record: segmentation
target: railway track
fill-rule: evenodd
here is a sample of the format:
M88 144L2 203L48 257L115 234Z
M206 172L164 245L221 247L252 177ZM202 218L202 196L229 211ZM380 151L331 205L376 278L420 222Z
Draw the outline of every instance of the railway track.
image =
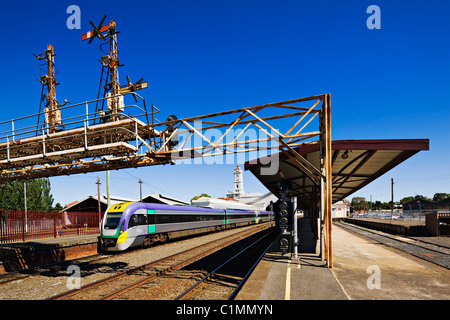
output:
M68 266L73 264L77 265L81 267L88 264L97 263L107 259L111 257L111 254L102 254L98 253L93 255L86 256L74 259L61 261L45 265L37 266L31 268L25 269L0 274L0 285L15 281L22 280L34 276L50 274L54 274L60 272L65 272ZM144 248L138 249L137 248L131 251L120 252L114 254L115 257L128 255L133 252L145 251L148 247Z
M64 300L71 299L82 300L86 299L90 300L97 299L101 300L122 299L133 299L133 294L140 290L152 291L153 295L149 299L167 299L166 294L170 290L170 286L162 287L163 293L158 294L161 290L160 282L164 280L166 275L170 273L175 276L175 288L179 288L181 273L185 272L186 281L195 281L196 277L203 277L203 271L180 271L185 267L222 249L251 236L268 228L271 224L263 224L249 230L245 230L227 238L223 238L207 243L198 246L153 262L145 264L117 274L99 281L86 285L78 289L71 290L49 298L53 300ZM152 287L156 290L146 290Z
M0 274L0 285L15 281L22 280L29 277L33 276L42 275L48 273L55 272L59 272L63 270L66 270L68 266L72 264L76 264L81 266L89 263L98 262L108 258L110 256L99 254L92 255L70 260L62 261L46 265L39 266L27 269Z
M257 239L223 263L175 298L175 300L203 300L207 299L222 300L232 300L237 294L242 285L251 273L256 265L262 258L274 241L274 232L268 233Z
M424 260L428 261L450 270L450 248L443 244L438 244L409 237L388 234L377 230L373 230L343 222L334 222L334 224L347 230L365 237L376 241L388 246L399 250Z

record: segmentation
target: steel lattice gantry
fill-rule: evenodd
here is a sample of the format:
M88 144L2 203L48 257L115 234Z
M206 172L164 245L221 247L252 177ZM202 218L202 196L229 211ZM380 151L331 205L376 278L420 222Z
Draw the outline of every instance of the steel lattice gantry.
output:
M148 113L143 97L134 92L122 94L128 96L139 97L143 103L143 107L133 104L127 105L113 118L93 110L93 106L99 99L59 108L66 117L61 120L61 130L53 132L44 125L32 125L35 117L42 116L38 114L0 123L0 182L126 168L174 163L178 160L211 157L225 157L232 154L255 153L258 158L283 151L320 189L321 203L324 224L325 258L330 266L332 264L331 235L331 203L332 199L331 178L331 142L330 93L297 99L242 108L200 116L178 119L172 115L166 122L158 122L154 115L159 111L153 106ZM318 145L321 151L319 164L313 164L295 150L296 146ZM274 156L271 160L271 170L278 171L278 159ZM115 99L115 95L103 99Z

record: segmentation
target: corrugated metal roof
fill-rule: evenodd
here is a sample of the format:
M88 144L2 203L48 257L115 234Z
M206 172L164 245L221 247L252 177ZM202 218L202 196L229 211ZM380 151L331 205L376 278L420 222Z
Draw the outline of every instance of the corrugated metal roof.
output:
M83 203L87 203L88 200L92 199L98 202L98 195L93 195L95 196L89 196L79 201L75 201L71 203L61 211L70 211L75 209L73 208L83 207ZM115 196L110 195L110 203L111 205L123 202L133 202L138 201L133 199ZM100 194L100 201L101 203L106 205L107 203L107 196L104 194Z
M152 203L156 202L153 200L155 200L162 203L172 205L189 205L189 203L175 198L160 194L161 193L152 193L148 195L144 197L143 196L142 202L147 202Z
M332 141L332 151L333 203L342 200L368 184L418 152L424 150L429 150L429 139L389 139L387 140L344 140ZM245 163L245 170L249 170L275 195L279 197L277 185L282 175L291 183L294 194L298 196L299 205L309 205L315 192L319 192L316 185L301 169L296 163L283 152L278 154L279 161L278 172L272 175L263 175L259 169L273 165L267 158ZM295 150L316 168L320 167L319 143L303 144ZM277 157L272 155L269 160L276 161Z

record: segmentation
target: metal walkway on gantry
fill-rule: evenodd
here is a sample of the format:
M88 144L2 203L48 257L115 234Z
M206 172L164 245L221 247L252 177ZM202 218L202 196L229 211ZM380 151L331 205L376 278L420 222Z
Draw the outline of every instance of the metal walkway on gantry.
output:
M317 142L324 130L318 127L324 112L323 108L326 95L321 95L221 112L181 119L170 116L166 122L159 122L155 115L160 111L152 105L151 110L147 111L144 99L135 92L123 95L125 99L130 95L140 98L143 106L134 103L126 106L114 118L93 109L100 100L112 99L113 97L89 101L59 108L65 116L61 121L62 125L58 131L48 129L48 124L39 124L38 118L45 116L45 112L0 123L0 182L79 173L171 163L176 160L250 152L257 152L257 156L269 155L271 149L295 152L291 156L296 157L296 153L292 148L300 145ZM319 171L306 163L304 164L312 170ZM306 130L315 125L316 129Z
M23 117L0 123L0 182L22 179L26 179L55 176L63 174L80 173L105 170L115 167L114 162L128 162L124 167L129 167L136 158L139 150L144 145L154 144L159 132L148 125L155 119L153 115L159 111L153 105L151 111L147 112L144 99L139 96L143 103L143 107L136 104L125 106L117 120L112 121L107 114L97 111L93 111L97 102L106 99L98 99L60 108L66 117L62 119L62 127L58 130L49 130L48 124L39 124L39 117L45 117L45 112ZM135 92L131 94L138 96Z

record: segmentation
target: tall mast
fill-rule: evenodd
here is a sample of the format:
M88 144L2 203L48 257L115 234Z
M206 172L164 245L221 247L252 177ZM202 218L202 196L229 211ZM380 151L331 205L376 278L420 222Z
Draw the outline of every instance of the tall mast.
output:
M109 110L106 112L106 121L115 121L120 120L121 115L124 111L124 102L122 94L133 92L142 89L147 88L147 82L143 82L143 77L135 83L131 83L130 79L127 75L127 80L128 84L121 88L119 81L119 74L118 69L121 65L119 61L118 54L117 34L120 32L117 30L115 21L111 19L110 23L102 26L103 23L106 18L105 14L98 26L96 26L92 21L88 21L93 28L94 29L82 35L82 40L86 40L89 39L90 44L96 36L97 37L105 42L108 36L110 48L109 53L101 57L101 62L103 66L99 89L99 97L102 84L104 71L106 68L106 84L103 86L105 95L107 98L107 106ZM135 101L138 102L138 98L133 94ZM104 35L105 31L108 33ZM102 110L102 114L105 114Z
M45 87L47 87L47 95L43 94L41 96L41 101L46 100L46 108L44 108L45 116L45 122L48 134L53 133L61 130L62 125L61 116L61 111L57 108L64 105L68 102L65 100L65 104L59 105L56 98L56 85L58 84L56 80L55 73L54 59L55 55L53 46L48 43L47 48L44 52L40 54L34 56L39 60L46 60L47 68L47 75L42 75L38 81Z
M111 96L115 96L120 93L119 74L118 70L119 66L117 40L116 23L112 20L110 23L109 33L110 49L109 64L111 79L110 83L111 91ZM110 109L112 113L113 120L119 120L120 107L119 105L121 96L111 99Z

